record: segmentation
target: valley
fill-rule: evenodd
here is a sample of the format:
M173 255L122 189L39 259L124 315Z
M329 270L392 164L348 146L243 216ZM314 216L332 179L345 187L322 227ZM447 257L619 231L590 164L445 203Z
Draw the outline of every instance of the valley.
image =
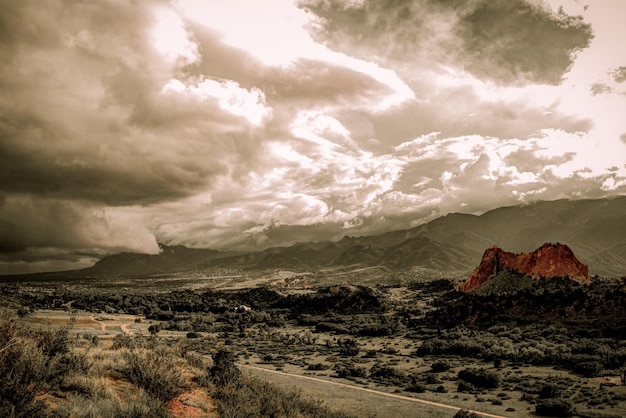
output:
M237 370L286 390L297 389L304 396L322 400L333 411L354 416L416 416L452 417L460 409L475 411L480 416L522 417L537 414L538 406L556 402L567 416L596 417L616 417L626 415L626 388L623 381L626 346L620 326L624 318L625 285L620 280L598 279L589 284L547 279L511 295L462 293L453 289L459 278L424 278L425 270L394 272L381 268L341 268L318 271L248 271L233 275L217 271L205 278L161 275L139 279L93 279L70 282L26 282L2 284L3 304L23 309L20 322L32 326L57 326L70 321L69 339L78 351L88 354L161 345L202 357L206 364L222 349L232 354ZM68 400L67 389L58 389L55 396ZM552 305L537 310L548 299ZM600 303L610 295L613 303ZM519 310L518 301L523 301L526 309Z

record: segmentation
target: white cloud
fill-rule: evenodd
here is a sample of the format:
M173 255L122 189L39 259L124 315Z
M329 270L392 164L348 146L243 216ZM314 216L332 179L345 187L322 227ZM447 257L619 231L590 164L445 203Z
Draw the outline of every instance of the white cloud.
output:
M186 95L202 100L214 99L222 110L226 111L233 115L242 117L246 119L253 125L258 126L271 117L271 108L267 106L265 95L260 89L256 88L247 89L243 88L236 82L231 80L219 81L206 78L202 78L198 80L191 80L184 82L178 79L173 79L167 82L163 87L161 91L162 94L175 94Z
M155 21L150 31L150 36L153 47L171 63L179 67L193 63L200 59L198 45L191 39L191 35L180 16L171 8L164 6L160 6L153 9L153 14Z

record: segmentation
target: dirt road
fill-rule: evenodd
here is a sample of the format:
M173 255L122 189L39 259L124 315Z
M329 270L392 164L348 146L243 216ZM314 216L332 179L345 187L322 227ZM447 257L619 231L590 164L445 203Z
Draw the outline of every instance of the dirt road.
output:
M461 409L461 408L454 406L436 402L385 392L367 388L360 387L339 382L335 382L319 378L288 373L264 368L255 366L239 364L241 367L255 370L263 372L277 374L291 378L304 379L320 383L358 391L365 392L381 396L427 405L433 407L447 409L457 411ZM478 411L470 411L481 416L492 418L506 418L506 417Z

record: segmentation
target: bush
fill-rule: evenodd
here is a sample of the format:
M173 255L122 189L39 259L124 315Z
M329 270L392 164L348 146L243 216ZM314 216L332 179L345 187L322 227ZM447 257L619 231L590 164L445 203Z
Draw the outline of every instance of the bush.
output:
M427 386L421 383L415 383L406 388L406 391L410 392L419 393L423 393L427 391Z
M73 371L81 371L88 367L85 360L84 356L72 355L68 349L68 334L69 326L58 329L37 329L17 325L15 314L7 310L0 310L0 374L1 378L0 391L0 416L22 417L41 416L46 408L43 402L35 398L57 385Z
M317 363L313 364L309 364L308 366L308 370L312 370L319 371L326 370L330 367L328 365L321 363Z
M476 391L476 387L470 383L462 381L460 382L459 382L457 391L460 392L471 392L469 393Z
M538 396L542 399L550 399L558 397L560 393L559 387L553 384L545 384L542 388Z
M444 372L450 370L451 366L450 362L444 359L439 359L441 360L436 360L431 366L432 371L436 373Z
M576 373L580 374L585 377L596 377L603 369L602 365L596 361L587 361L585 362L578 363L574 365L573 370Z
M465 409L461 409L452 417L455 418L480 418L480 416L475 413L468 411L470 410Z
M359 349L357 341L354 339L340 339L338 342L340 355L346 357L350 357L355 356L359 354Z
M126 364L120 371L125 378L130 382L144 389L156 398L163 402L168 402L184 391L186 384L186 379L174 364L174 360L172 356L161 349L140 352L130 351L124 353Z
M210 374L214 382L218 386L225 386L239 379L241 373L235 364L235 357L232 352L225 350L219 350L213 357L213 365L210 370Z
M482 369L465 369L459 372L458 377L459 379L464 381L470 383L476 387L488 389L493 388L499 387L500 383L500 379L498 375L494 372L489 371Z
M573 405L569 401L562 399L546 399L538 401L535 408L537 414L541 416L564 417L570 417L574 414L574 410Z

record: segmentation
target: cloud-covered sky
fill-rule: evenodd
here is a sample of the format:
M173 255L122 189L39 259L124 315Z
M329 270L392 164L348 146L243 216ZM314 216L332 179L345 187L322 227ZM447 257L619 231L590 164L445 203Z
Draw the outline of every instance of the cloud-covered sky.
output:
M121 251L158 252L158 242L219 249L252 250L304 241L334 240L346 235L368 235L417 225L450 212L480 213L500 206L563 198L593 198L626 193L626 28L623 24L626 6L622 0L278 0L267 2L248 0L164 0L140 1L21 0L1 2L0 15L0 274L87 267L104 254Z

